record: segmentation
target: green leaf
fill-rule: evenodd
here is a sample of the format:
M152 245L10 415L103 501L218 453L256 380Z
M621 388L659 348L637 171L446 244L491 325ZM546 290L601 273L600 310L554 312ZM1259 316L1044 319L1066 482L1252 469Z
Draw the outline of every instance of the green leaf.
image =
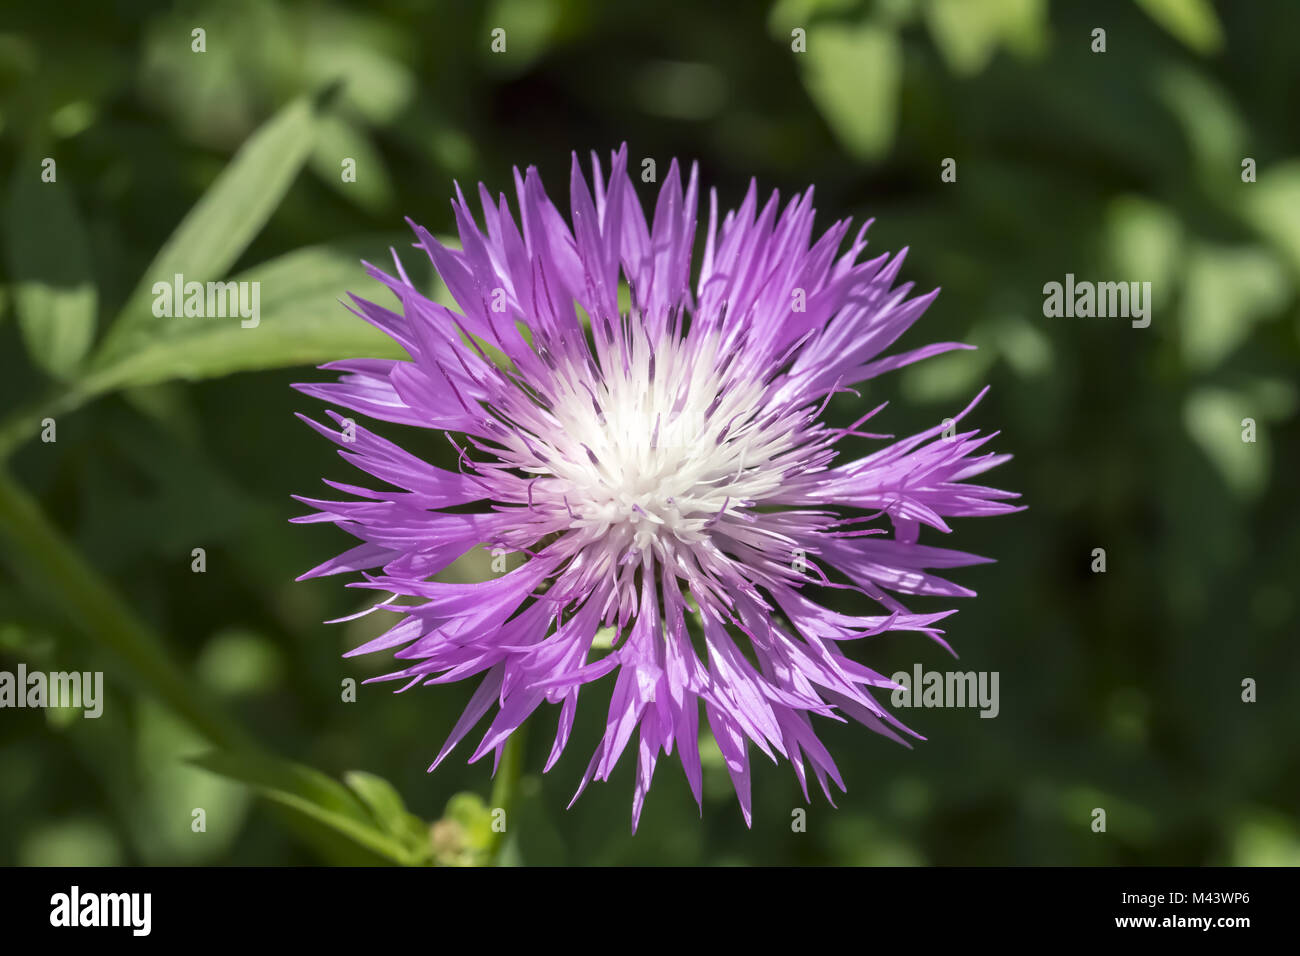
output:
M1236 187L1244 191L1239 207L1245 219L1282 253L1296 276L1300 276L1300 160L1288 160L1259 173L1257 183L1243 183Z
M318 132L317 141L310 162L311 167L324 183L350 201L371 212L381 211L393 202L394 192L391 180L382 156L363 127L336 116L322 117ZM346 158L355 162L355 180L346 182L342 177L343 169L342 163Z
M1187 138L1195 168L1206 191L1213 195L1226 196L1239 180L1240 164L1250 135L1242 111L1223 87L1207 75L1177 64L1160 67L1156 82L1157 95L1178 122Z
M1300 867L1300 835L1297 831L1294 823L1281 814L1266 810L1252 810L1246 818L1235 825L1233 836L1232 865L1246 867L1274 866L1281 867Z
M1047 8L1044 0L930 0L925 9L927 22L934 41L951 69L956 73L966 75L978 73L986 67L1001 44L1025 53L1037 51L1044 46Z
M861 159L878 159L891 147L897 122L897 108L902 69L902 54L898 37L892 30L868 23L855 26L840 24L817 24L808 29L806 54L797 55L804 65L804 82L812 99L838 139L851 154Z
M1124 194L1109 202L1105 211L1104 232L1104 246L1109 267L1119 276L1132 280L1151 281L1153 303L1160 307L1168 302L1184 268L1184 228L1176 213L1165 205L1136 194Z
M340 89L338 106L340 110L369 124L379 127L396 125L416 97L419 81L396 48L404 45L401 30L393 25L330 7L312 6L287 15L284 21L296 51L301 51L301 71L307 83L320 84L338 82ZM511 41L514 37L514 26L511 22Z
M120 810L129 822L134 846L141 852L142 862L151 865L189 865L214 862L226 854L237 839L253 802L249 791L238 783L206 772L185 761L188 756L211 747L204 737L164 706L146 697L135 703L133 717L123 720L135 754L137 776L122 783L128 803ZM195 840L191 812L179 814L170 811L172 807L202 808L205 815L204 838ZM103 735L90 732L81 734L85 749L104 749ZM117 755L107 753L96 761L101 765Z
M1187 276L1181 301L1182 321L1181 350L1187 367L1200 371L1213 368L1250 337L1257 322L1278 316L1292 295L1290 277L1280 262L1269 250L1252 246L1227 246L1198 242L1187 259Z
M1223 388L1206 386L1193 391L1184 401L1183 420L1187 432L1214 466L1232 492L1239 498L1248 500L1256 497L1267 485L1271 452L1267 432L1257 426L1255 442L1243 441L1244 421L1248 418L1258 418L1259 411L1247 396Z
M422 862L418 855L390 834L377 827L366 807L348 788L324 774L311 768L266 756L228 751L207 753L190 762L219 775L243 782L271 801L331 830L363 848L396 863L410 866Z
M400 794L394 786L382 777L363 771L350 771L344 774L344 781L365 803L376 822L387 832L409 846L414 853L430 853L425 822L408 811Z
M487 46L483 47L490 68L511 75L523 73L549 47L563 14L562 5L558 0L495 0L485 20L492 24L508 24L508 56L493 55Z
M362 771L350 771L344 774L344 781L364 802L377 820L394 817L405 812L405 806L399 792L386 780L379 776Z
M178 273L187 281L221 280L275 211L313 149L318 121L326 97L296 99L258 130L246 142L173 233L143 275L100 352L101 358L121 355L140 331L168 320L155 317L150 306L155 282L171 282Z
M1137 0L1138 5L1163 28L1189 48L1201 54L1213 53L1222 47L1223 31L1212 4L1207 0Z
M8 213L4 226L8 265L14 288L14 301L24 343L33 361L52 376L62 379L71 377L88 350L94 337L97 301L85 231L66 183L42 181L40 165L34 159L19 164L12 180Z
M257 283L259 311L256 325L245 328L241 317L178 317L161 320L164 324L149 337L138 341L135 348L94 369L83 384L83 389L96 394L127 386L154 384L172 379L194 380L222 376L234 372L312 364L352 357L402 357L403 351L393 340L342 306L347 291L371 285L360 262L363 258L380 263L387 258L385 239L363 239L295 250L234 277L235 282ZM253 286L248 286L248 301L251 305Z
M778 0L771 8L768 18L769 29L777 40L787 42L791 39L791 31L795 28L806 28L810 22L819 18L845 14L851 12L855 6L855 0ZM910 15L911 0L901 0L902 2L886 5L890 8L909 8L904 11ZM889 12L884 9L874 11L879 15Z

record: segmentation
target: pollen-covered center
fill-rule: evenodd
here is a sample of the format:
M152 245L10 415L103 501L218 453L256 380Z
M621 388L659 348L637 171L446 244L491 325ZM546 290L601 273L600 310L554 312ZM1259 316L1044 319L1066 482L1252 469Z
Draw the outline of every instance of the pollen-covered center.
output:
M615 546L642 552L667 535L687 544L699 542L716 523L751 506L779 485L779 472L768 468L781 443L762 415L763 384L730 367L715 336L696 341L664 334L653 349L638 328L627 346L601 358L601 377L593 377L587 367L557 369L557 400L550 410L558 427L547 434L536 492L565 509L571 528L585 530Z

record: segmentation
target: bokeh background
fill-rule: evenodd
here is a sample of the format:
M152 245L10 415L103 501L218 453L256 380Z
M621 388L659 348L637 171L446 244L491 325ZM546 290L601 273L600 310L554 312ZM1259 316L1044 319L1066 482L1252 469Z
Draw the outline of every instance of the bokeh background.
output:
M104 670L109 690L101 720L59 710L0 710L0 861L9 864L301 864L401 857L555 864L1300 864L1298 687L1300 262L1300 6L1291 1L783 0L778 3L422 2L213 2L167 6L116 2L7 5L0 23L0 165L4 251L0 336L0 670ZM291 413L322 411L288 385L328 377L310 365L385 348L335 301L348 289L372 295L357 260L407 245L402 216L449 233L452 181L511 191L510 167L536 163L556 199L566 199L569 151L606 153L627 140L633 158L696 160L725 207L739 203L750 176L784 192L816 183L820 223L876 216L870 251L912 248L902 277L944 291L902 345L957 339L979 345L874 381L864 401L887 399L886 430L907 434L955 413L987 382L993 389L972 420L1016 456L990 483L1024 493L1025 513L959 521L950 544L998 559L954 576L979 592L948 624L959 663L916 634L881 639L862 652L874 668L999 671L1001 714L989 721L973 710L914 710L900 715L929 739L910 751L853 726L821 725L849 787L834 810L814 794L804 832L792 832L792 810L806 805L788 768L754 758L755 825L745 829L720 760L708 752L702 817L673 759L661 763L637 836L629 834L632 762L565 809L602 727L608 686L584 696L573 741L558 767L541 777L556 710L534 717L504 845L485 833L491 767L452 758L432 776L424 771L472 691L470 684L408 692L370 684L344 703L340 682L385 672L384 656L343 660L373 624L322 624L363 604L339 579L292 580L348 543L332 526L291 526L292 493L314 494L354 473ZM263 280L262 328L242 331L230 320L153 320L134 291L154 261ZM1155 306L1147 330L1116 319L1044 318L1042 286L1070 272L1081 279L1151 281ZM157 257L188 212L213 188L217 198ZM408 439L437 460L445 446L436 436ZM41 158L57 159L57 183L39 183ZM341 157L357 159L357 182L341 183ZM47 413L58 420L54 444L36 434ZM483 554L448 573L487 574ZM940 181L943 159L957 159L957 182ZM1258 702L1242 702L1243 679L1258 681ZM1092 572L1093 548L1106 549L1107 572ZM206 573L190 570L196 547L207 549ZM206 30L206 53L191 51L193 28ZM495 27L506 30L506 53L490 51ZM1242 442L1242 419L1257 422L1257 442ZM806 30L807 53L792 52L793 29ZM235 174L217 178L252 135ZM206 833L192 831L192 809L206 810ZM1096 27L1106 29L1106 53L1091 52Z

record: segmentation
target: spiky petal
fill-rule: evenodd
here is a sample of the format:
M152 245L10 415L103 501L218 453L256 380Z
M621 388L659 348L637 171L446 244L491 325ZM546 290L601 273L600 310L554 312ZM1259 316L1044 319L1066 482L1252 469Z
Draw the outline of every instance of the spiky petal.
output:
M934 299L896 281L906 252L859 262L867 231L839 221L814 241L812 189L781 204L775 192L761 207L756 184L719 223L716 195L710 194L702 267L693 287L690 276L699 194L695 167L684 187L674 160L648 220L628 178L626 147L615 154L607 181L593 155L594 189L572 160L570 221L549 200L535 169L514 173L519 217L479 186L484 232L459 188L452 204L461 249L449 248L413 222L414 234L458 305L450 310L418 292L395 257L395 274L367 267L397 300L397 311L353 295L352 310L402 344L409 361L348 360L323 367L340 373L337 382L296 386L310 395L377 420L445 431L456 450L457 470L443 470L331 411L336 428L310 423L341 446L341 455L385 486L378 490L335 484L350 500L299 499L317 510L301 521L333 521L361 543L303 576L366 572L356 586L384 593L375 610L397 616L397 624L352 653L391 650L403 667L381 679L434 685L482 675L478 688L430 770L495 706L495 714L469 759L500 755L506 740L544 701L560 707L548 771L566 747L582 686L609 676L614 682L606 728L577 790L608 776L636 736L635 829L659 756L676 751L697 801L701 798L700 709L726 762L747 823L751 819L749 747L790 761L806 797L808 767L826 794L843 783L810 718L851 718L899 742L908 731L871 693L893 683L845 654L849 642L891 630L918 631L942 642L939 613L912 613L899 595L965 596L972 593L933 572L985 559L917 543L921 524L946 533L948 517L1013 512L1012 494L968 482L1009 457L978 452L989 438L938 426L846 463L837 462L837 444L847 436L889 439L860 430L880 407L843 429L821 419L831 397L892 369L965 345L944 343L883 356ZM432 580L456 559L482 544L525 557L516 569L478 584ZM859 617L828 610L817 599L848 587L880 603L881 613Z

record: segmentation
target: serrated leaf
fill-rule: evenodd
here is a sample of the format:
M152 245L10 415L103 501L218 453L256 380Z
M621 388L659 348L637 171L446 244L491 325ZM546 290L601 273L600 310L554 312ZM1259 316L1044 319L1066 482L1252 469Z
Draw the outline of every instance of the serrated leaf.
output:
M190 760L196 765L219 775L245 783L266 798L335 832L364 848L396 863L410 865L421 861L409 848L374 824L366 807L348 788L319 771L294 763L260 755L224 751L209 753Z
M65 183L41 181L39 165L34 161L19 164L12 181L5 232L8 267L13 284L14 303L24 344L34 363L55 378L68 378L76 370L93 342L96 319L97 298L84 226Z
M383 262L387 256L385 239L362 239L295 250L234 277L233 282L257 282L260 312L256 326L244 327L240 317L176 317L161 320L164 324L147 337L137 340L134 348L92 371L82 387L97 394L121 387L154 384L173 379L197 380L243 371L314 364L352 357L403 357L403 351L393 340L347 310L341 303L348 291L370 285L360 260Z
M222 279L275 211L313 149L322 98L303 98L293 101L252 135L179 225L142 276L101 350L102 358L121 354L135 335L160 321L150 307L155 282L169 282L179 273L187 281L205 282Z

